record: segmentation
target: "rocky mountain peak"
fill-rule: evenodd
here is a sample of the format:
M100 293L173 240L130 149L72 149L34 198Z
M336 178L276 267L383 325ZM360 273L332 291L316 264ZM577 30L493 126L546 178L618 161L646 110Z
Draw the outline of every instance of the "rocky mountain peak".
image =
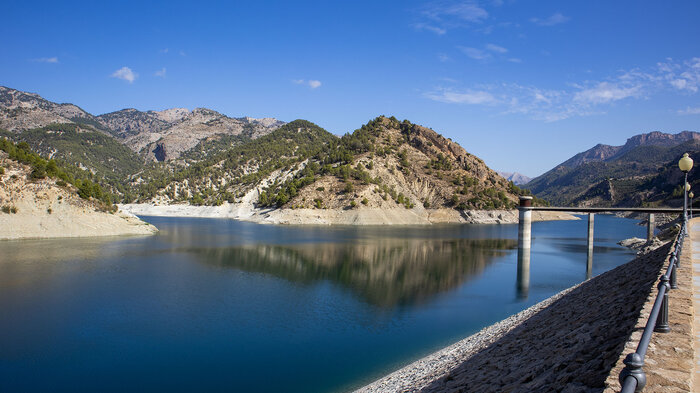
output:
M86 120L92 122L96 121L94 117L76 105L67 103L60 104L49 101L34 93L29 93L1 86L0 87L0 127L7 130L17 132L28 129L42 127L52 123L69 123L78 120Z
M505 178L507 180L511 181L516 185L522 185L528 183L531 179L531 178L527 176L517 172L506 172L498 171L498 174Z
M190 114L190 110L186 108L173 108L160 111L152 111L148 112L151 113L161 120L167 123L174 123L179 121Z
M665 146L673 146L686 141L695 139L696 140L700 140L700 132L685 131L675 134L670 134L657 131L651 131L653 132L633 136L629 138L623 147L623 150L628 150L638 146L646 145Z

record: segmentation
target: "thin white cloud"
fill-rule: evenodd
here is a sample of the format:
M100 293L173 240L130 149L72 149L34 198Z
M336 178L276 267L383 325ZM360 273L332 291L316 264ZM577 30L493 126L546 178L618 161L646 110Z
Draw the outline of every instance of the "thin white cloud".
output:
M508 58L507 61L514 63L522 63L522 59L518 58Z
M187 56L185 52L182 50L180 50L179 53L179 55L184 57Z
M494 44L490 44L490 43L485 46L485 48L488 50L492 52L503 54L508 52L508 49L505 48Z
M534 17L530 19L531 22L540 26L552 26L568 22L570 18L558 12L548 17L543 19Z
M428 31L440 35L446 34L449 29L483 23L489 16L488 12L475 0L437 0L428 3L417 10L419 15L419 22L412 24L414 28L420 31Z
M666 59L666 62L657 64L661 74L661 78L674 88L687 93L697 93L700 89L700 57L696 57L678 64L671 59Z
M123 67L115 71L112 75L111 73L111 77L124 80L132 84L138 76L139 75L134 72L128 67Z
M688 61L678 62L669 59L650 70L633 69L603 80L589 81L566 85L560 89L544 89L533 86L525 86L513 83L506 83L495 85L485 85L457 88L458 83L451 83L449 88L437 87L432 91L424 94L427 99L452 104L486 105L500 109L501 113L521 114L536 120L548 122L557 121L573 117L601 114L618 103L630 100L646 99L656 94L673 92L688 95L700 93L700 58L694 58ZM700 107L688 107L677 111L679 115L700 115Z
M428 4L423 8L422 13L423 15L432 20L439 21L443 21L451 19L456 19L468 22L475 23L481 22L488 17L488 12L478 5L477 1L435 1Z
M319 88L322 84L322 82L318 80L313 80L295 79L297 80L292 80L292 83L302 85L307 85L310 89L315 89Z
M56 64L54 63L59 63L59 61L57 57L45 57L43 58L38 58L33 60L33 61L43 63L51 63Z
M633 86L625 87L619 85L615 83L605 82L601 82L592 87L584 89L575 93L573 100L577 102L588 104L602 104L620 100L631 97L640 97L642 90L642 86L638 84Z
M504 54L508 52L508 49L501 46L489 43L485 45L483 49L471 47L459 46L457 48L469 57L476 60L487 60L492 59L494 55L501 59L502 59Z
M687 107L686 109L682 110L678 110L677 113L681 115L700 115L700 107Z
M162 69L155 72L154 74L155 76L165 78L166 76L166 71L167 71L165 67L162 68Z
M438 35L442 35L446 34L447 30L443 28L428 24L424 23L418 23L413 26L418 30L424 30L432 32Z
M495 97L490 93L485 91L474 91L458 92L446 90L426 94L426 96L432 100L446 103L457 104L468 104L472 105L479 104L495 104L497 101Z
M165 48L160 50L159 49L159 53L163 54L167 54L169 52L169 48Z
M468 47L464 47L460 46L457 48L469 57L476 60L484 60L489 59L493 56L492 55L484 50L478 49L479 48Z
M441 53L440 52L437 56L439 61L442 62L446 62L450 60L450 58L447 54Z

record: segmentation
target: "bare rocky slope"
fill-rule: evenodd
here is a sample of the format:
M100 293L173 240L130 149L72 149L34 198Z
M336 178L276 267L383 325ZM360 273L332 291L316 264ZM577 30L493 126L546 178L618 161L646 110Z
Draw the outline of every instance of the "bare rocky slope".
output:
M204 108L197 108L191 111L183 108L177 108L160 111L152 111L142 112L132 108L97 116L98 120L112 131L124 144L150 161L170 161L178 158L185 152L194 148L202 141L219 139L223 136L237 136L253 139L268 134L285 123L272 118L256 119L248 117L238 118L231 118L212 110Z
M0 176L0 239L46 238L57 237L80 237L126 235L147 235L155 233L158 229L128 213L106 211L103 205L95 201L84 199L78 196L76 188L68 184L59 187L56 178L30 179L31 168L8 158L8 154L0 150L0 167L2 168Z
M75 105L66 103L60 104L49 101L36 94L24 92L2 86L0 86L0 129L16 132L20 131L44 126L55 123L64 123L83 122L97 124L96 118L79 107Z

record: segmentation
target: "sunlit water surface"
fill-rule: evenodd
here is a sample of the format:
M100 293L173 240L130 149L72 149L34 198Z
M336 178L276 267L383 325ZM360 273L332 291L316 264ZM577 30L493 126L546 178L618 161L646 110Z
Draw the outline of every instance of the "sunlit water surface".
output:
M0 242L0 392L124 392L128 391L209 392L337 392L356 388L586 279L586 220L534 223L530 286L527 294L516 289L517 225L453 225L422 227L309 227L267 226L222 219L144 218L161 229L157 236L93 239L12 241ZM596 219L596 244L592 275L597 275L632 259L633 253L614 244L621 239L646 234L636 221L600 215Z

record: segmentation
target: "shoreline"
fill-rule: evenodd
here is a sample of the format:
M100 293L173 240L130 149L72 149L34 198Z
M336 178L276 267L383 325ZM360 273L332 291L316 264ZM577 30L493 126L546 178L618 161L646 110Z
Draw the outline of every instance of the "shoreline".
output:
M371 383L353 391L355 393L381 392L385 391L408 392L417 392L442 376L447 374L463 362L500 339L534 315L585 283L584 281L549 297L520 312L486 327L473 334L431 354L417 360Z
M119 204L120 209L135 215L146 216L176 217L227 218L264 224L289 225L422 225L445 224L516 224L518 220L518 210L495 210L459 211L452 209L426 209L417 207L413 209L397 208L393 209L363 208L342 210L320 209L259 209L248 203L225 203L220 206L166 205L144 204ZM578 220L579 218L571 214L558 212L533 212L533 221Z
M408 365L356 390L357 393L380 392L435 392L456 391L468 387L469 391L490 392L510 391L515 387L524 391L602 391L610 386L609 378L618 378L614 374L616 363L626 355L625 348L634 329L641 312L654 290L654 286L671 248L669 243L660 248L638 257L613 269L566 289L535 305Z

